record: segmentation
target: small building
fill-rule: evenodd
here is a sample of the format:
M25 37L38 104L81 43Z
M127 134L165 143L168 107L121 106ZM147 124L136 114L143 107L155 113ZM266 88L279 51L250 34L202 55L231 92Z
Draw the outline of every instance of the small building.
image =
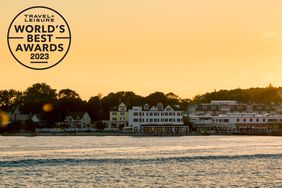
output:
M90 127L91 123L91 119L88 113L86 112L70 112L70 114L69 112L65 118L65 123L68 124L68 127L73 128L86 128Z
M38 114L34 114L31 119L33 121L31 122L38 123L42 123L43 122L42 117L42 115Z
M32 118L31 116L31 121L36 124L37 124L39 128L45 127L47 124L47 122L43 120L43 118L42 114L33 114Z
M10 113L9 114L10 122L15 122L20 121L18 122L24 123L28 120L30 119L30 115L21 113L19 109L19 107L17 107L14 112Z
M110 114L109 121L105 121L105 123L107 124L107 128L106 126L105 130L112 130L116 131L117 130L121 130L128 131L128 115L127 106L123 103L122 103L118 106L117 110L111 111L110 110Z

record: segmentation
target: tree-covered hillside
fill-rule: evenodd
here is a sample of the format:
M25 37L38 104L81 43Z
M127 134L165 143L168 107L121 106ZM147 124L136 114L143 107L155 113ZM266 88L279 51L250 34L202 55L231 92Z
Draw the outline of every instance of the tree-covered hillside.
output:
M198 95L194 97L191 103L191 104L206 103L210 102L212 100L235 100L239 102L246 103L264 103L266 104L274 102L275 103L282 103L282 87L274 87L270 84L268 87L262 88L237 89L227 90L222 90L211 92L206 93L202 95Z

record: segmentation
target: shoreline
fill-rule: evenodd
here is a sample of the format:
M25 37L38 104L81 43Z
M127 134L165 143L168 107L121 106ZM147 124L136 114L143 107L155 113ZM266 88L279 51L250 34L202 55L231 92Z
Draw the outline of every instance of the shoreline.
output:
M274 135L268 134L270 135L262 134L219 134L221 133L216 134L212 134L192 133L187 134L171 135L151 135L138 133L134 133L110 132L93 132L89 133L85 132L67 133L37 133L27 132L23 132L21 133L4 133L0 134L0 136L4 136L2 137L9 136L24 136L28 137L45 136L124 136L143 137L173 137L192 136L273 136L278 137L282 136L282 135Z

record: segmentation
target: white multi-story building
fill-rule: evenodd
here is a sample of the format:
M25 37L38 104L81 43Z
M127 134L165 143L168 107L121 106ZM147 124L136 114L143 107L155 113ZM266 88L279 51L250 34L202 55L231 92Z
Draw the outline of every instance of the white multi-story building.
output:
M281 124L282 122L282 115L277 114L275 115L269 114L247 113L229 113L225 114L222 114L214 116L208 114L204 115L189 115L189 118L192 123L196 126L200 128L220 127L229 128L234 128L247 127L251 128L256 127L262 127L266 128L274 124Z
M173 130L177 127L183 126L183 111L181 111L176 107L167 106L165 107L160 103L159 103L155 106L150 107L147 103L143 107L141 106L135 106L130 110L128 115L129 125L130 126L132 127L134 132L142 132L142 128L148 126L153 127L167 127L171 126Z
M216 116L221 114L234 113L248 113L267 114L265 113L272 114L282 114L282 105L280 104L273 103L267 104L250 104L240 103L236 101L232 100L214 100L209 103L205 103L189 106L187 110L189 114L202 115L208 114L211 115Z

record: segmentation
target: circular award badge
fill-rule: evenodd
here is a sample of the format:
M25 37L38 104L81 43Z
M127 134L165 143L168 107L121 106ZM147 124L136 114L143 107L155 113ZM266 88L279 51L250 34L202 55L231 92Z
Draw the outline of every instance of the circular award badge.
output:
M64 59L68 52L71 44L71 33L70 28L66 20L61 14L54 10L48 7L40 6L34 6L26 9L22 11L14 18L9 27L7 37L8 46L11 53L17 62L26 67L31 69L38 70L42 70L47 69L53 67L58 64Z

